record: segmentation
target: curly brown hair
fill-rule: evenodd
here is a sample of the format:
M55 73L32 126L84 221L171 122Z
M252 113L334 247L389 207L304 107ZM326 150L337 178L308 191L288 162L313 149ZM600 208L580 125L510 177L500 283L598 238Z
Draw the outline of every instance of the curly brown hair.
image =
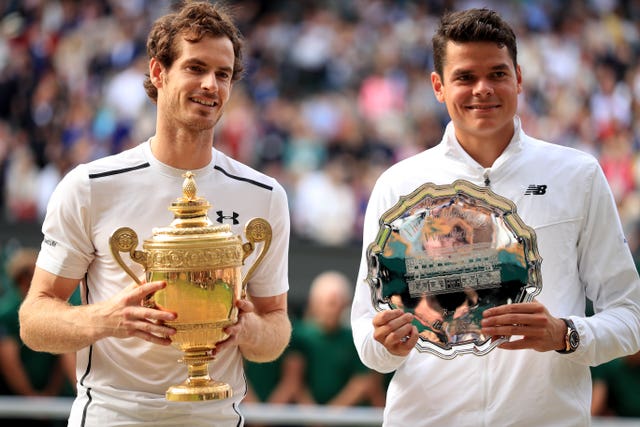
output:
M217 37L225 37L229 38L233 46L235 57L232 76L232 82L239 80L244 72L243 57L244 38L231 18L230 10L223 4L212 4L206 1L185 1L177 6L176 10L157 19L152 26L147 42L147 51L148 57L157 59L164 67L169 68L180 54L177 41L180 36L189 42L199 42L204 36ZM157 89L151 81L148 73L144 82L144 87L147 95L156 103L158 94Z

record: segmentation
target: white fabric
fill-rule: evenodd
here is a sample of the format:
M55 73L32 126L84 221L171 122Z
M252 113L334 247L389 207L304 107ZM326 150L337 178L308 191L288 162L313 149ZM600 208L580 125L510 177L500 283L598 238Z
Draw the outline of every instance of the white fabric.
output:
M82 289L83 303L93 303L105 300L133 282L114 259L109 249L109 238L118 227L129 226L138 234L140 250L145 239L151 238L153 228L169 226L174 217L168 206L182 195L183 171L165 165L154 159L148 141L132 149L76 168L65 176L52 196L43 228L44 239L37 265L54 274L69 278L86 278L87 287ZM234 408L247 391L242 368L242 357L237 349L228 349L217 355L209 368L212 378L231 384L235 395L230 399L191 405L165 402L164 395L167 388L186 379L186 366L176 362L182 355L176 348L156 345L136 338L123 339L103 339L78 353L77 370L80 392L70 418L72 426L130 425L144 420L148 413L155 426L162 421L176 426L174 416L181 417L181 425L239 425L240 416ZM279 295L288 290L288 269L289 219L286 195L283 189L275 180L245 166L213 149L213 160L207 167L194 171L198 193L212 204L208 217L215 223L220 215L231 230L245 241L243 226L253 217L262 217L272 225L273 239L269 251L249 282L247 292L252 295L263 297ZM122 258L139 277L143 277L143 268L123 252ZM244 273L254 263L258 250L245 260ZM235 211L237 224L231 223ZM207 422L197 422L198 415Z
M586 153L534 139L524 134L516 117L516 131L511 143L490 169L484 169L463 150L455 138L453 125L449 124L439 145L394 165L380 177L372 193L365 219L363 252L352 310L352 328L357 349L365 365L382 372L396 371L389 386L385 411L385 426L585 426L590 424L591 385L589 367L640 349L640 282L605 178L596 160ZM542 290L537 298L555 317L572 317L579 332L581 343L576 353L563 355L553 351L541 353L531 350L510 350L495 349L485 356L467 354L448 360L414 350L405 358L392 355L372 337L372 319L375 314L367 281L366 247L375 240L381 215L395 204L401 195L407 195L424 183L449 184L458 178L483 186L487 174L492 190L514 202L523 221L535 230L542 262ZM524 195L528 185L547 185L545 195ZM595 316L585 317L585 297L594 301Z

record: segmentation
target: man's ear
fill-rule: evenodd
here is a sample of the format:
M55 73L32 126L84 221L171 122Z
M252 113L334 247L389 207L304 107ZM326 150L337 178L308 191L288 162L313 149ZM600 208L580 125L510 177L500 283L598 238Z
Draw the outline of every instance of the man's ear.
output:
M163 80L162 80L164 68L160 62L155 58L151 58L149 65L149 73L150 79L156 88L160 88L162 85Z
M441 79L440 75L436 72L435 71L431 73L431 81L433 90L436 97L439 102L444 103L444 86Z

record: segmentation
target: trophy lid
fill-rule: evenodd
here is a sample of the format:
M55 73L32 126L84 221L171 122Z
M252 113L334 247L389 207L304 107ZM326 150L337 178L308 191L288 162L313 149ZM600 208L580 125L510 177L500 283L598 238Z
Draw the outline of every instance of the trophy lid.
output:
M165 235L177 236L210 235L221 234L215 237L227 237L230 233L230 228L228 224L214 225L208 217L207 212L211 208L211 204L205 199L197 196L197 189L194 172L188 171L183 175L185 179L182 186L182 196L171 203L168 209L174 212L174 219L168 227L161 227L152 229L154 236Z
M189 171L184 174L185 180L183 181L182 190L183 195L175 201L171 203L169 210L174 211L174 220L171 224L172 227L179 228L194 227L211 226L212 224L207 215L208 210L212 207L206 199L197 196L197 188L193 172Z

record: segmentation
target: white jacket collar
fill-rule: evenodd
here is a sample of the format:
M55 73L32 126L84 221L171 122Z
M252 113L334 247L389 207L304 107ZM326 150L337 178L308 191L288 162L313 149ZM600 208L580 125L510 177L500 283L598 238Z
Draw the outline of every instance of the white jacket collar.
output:
M452 120L447 125L443 137L442 142L444 146L446 155L452 157L457 160L481 166L462 148L455 135L455 130ZM521 121L517 114L514 118L514 134L509 144L500 156L499 156L491 167L492 170L498 167L511 157L522 150L524 138L524 134L521 125Z

